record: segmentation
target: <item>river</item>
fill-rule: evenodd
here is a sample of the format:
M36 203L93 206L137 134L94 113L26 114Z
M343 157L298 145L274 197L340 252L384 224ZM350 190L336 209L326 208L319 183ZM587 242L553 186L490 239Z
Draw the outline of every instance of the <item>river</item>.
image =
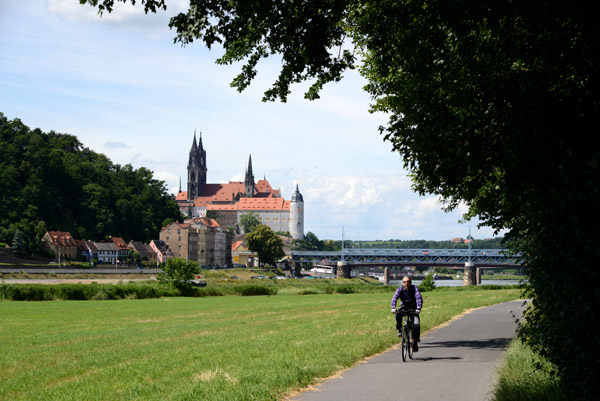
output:
M480 285L517 285L521 284L520 280L482 280ZM461 279L459 280L436 280L434 284L438 287L445 286L463 286L463 280ZM390 280L389 285L401 286L401 281L399 280ZM412 284L418 286L421 282L421 280L413 280Z

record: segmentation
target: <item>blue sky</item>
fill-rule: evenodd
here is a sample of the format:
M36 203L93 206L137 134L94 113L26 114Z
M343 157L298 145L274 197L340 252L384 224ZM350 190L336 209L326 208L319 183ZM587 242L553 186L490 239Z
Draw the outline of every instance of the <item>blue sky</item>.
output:
M242 94L229 86L241 65L219 66L213 61L223 54L217 47L210 51L198 43L184 47L173 43L175 32L168 29L168 19L186 8L186 1L169 1L168 10L157 15L145 15L140 7L119 4L114 13L99 17L94 9L79 4L78 0L0 0L0 110L9 119L20 118L28 127L74 135L87 147L106 155L115 163L147 167L175 193L181 180L185 191L187 158L195 130L200 133L207 153L208 183L242 180L250 153L256 180L265 177L289 199L297 182L305 201L305 231L311 231L323 239L358 239L418 239L445 240L455 237L466 237L470 229L474 238L490 238L494 232L488 228L477 229L477 220L459 225L464 208L445 214L435 196L421 197L411 191L410 181L399 157L378 133L378 127L386 122L386 115L368 113L370 98L362 89L365 81L357 72L350 72L340 83L327 85L319 101L303 100L305 85L296 85L287 103L262 103L262 94L277 77L278 60L263 61L255 82Z

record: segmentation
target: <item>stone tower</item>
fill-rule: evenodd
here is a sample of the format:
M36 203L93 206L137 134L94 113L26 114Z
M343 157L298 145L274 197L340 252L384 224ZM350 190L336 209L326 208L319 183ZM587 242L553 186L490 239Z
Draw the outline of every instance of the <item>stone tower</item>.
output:
M251 155L250 155L245 177L245 197L250 198L254 197L255 191L255 185L254 178L252 170L252 166Z
M298 183L296 186L296 190L291 198L290 207L290 235L294 239L304 240L304 206L303 197L298 188Z
M193 201L197 196L201 196L206 182L207 171L206 162L206 153L203 148L201 135L200 133L198 144L196 140L196 133L194 130L194 137L192 147L190 151L188 165L188 188L187 195L188 201Z

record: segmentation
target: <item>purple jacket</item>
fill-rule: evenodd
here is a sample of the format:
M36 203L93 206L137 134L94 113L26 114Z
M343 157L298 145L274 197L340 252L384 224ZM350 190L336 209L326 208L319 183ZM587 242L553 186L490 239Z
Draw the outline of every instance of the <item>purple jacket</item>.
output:
M396 303L399 298L401 302L401 306L407 307L407 308L420 310L422 307L423 299L418 289L415 285L411 285L410 290L406 291L403 286L398 287L392 299L391 306L392 310L396 308Z

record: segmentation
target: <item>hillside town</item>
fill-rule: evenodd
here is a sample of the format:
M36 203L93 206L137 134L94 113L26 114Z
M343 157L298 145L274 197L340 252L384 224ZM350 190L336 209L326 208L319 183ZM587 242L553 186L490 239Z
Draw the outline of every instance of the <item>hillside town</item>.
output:
M98 241L75 239L70 232L48 230L42 239L45 248L54 254L58 262L66 260L88 262L93 264L158 266L175 257L197 262L202 267L252 267L258 265L259 261L256 253L251 251L246 244L244 228L240 222L244 215L252 214L260 224L264 224L277 233L290 233L285 242L284 251L288 256L292 239L304 240L304 200L297 186L289 201L281 197L281 191L273 188L265 178L255 183L251 155L248 161L244 182L207 183L207 171L206 154L201 137L194 132L193 142L189 154L187 191L180 190L175 198L184 220L171 223L162 228L157 238L147 243L134 240L127 242L121 237L114 236ZM216 217L208 217L209 213Z

